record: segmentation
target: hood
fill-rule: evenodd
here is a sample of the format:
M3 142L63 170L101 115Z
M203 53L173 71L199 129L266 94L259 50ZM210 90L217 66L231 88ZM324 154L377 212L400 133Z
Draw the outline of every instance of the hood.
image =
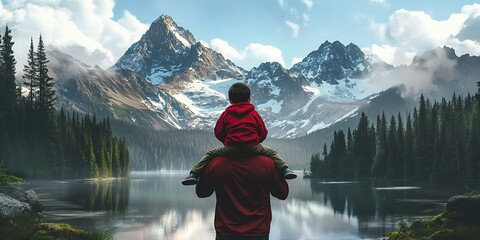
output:
M242 102L240 103L235 103L226 108L226 112L236 116L241 116L245 115L249 113L256 108L250 103L246 102Z

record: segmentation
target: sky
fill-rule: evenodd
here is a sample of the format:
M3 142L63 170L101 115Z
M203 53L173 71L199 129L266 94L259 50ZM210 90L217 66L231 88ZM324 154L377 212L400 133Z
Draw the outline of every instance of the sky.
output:
M129 46L139 40L151 23L161 15L170 15L178 25L190 31L195 38L247 70L257 66L262 62L275 61L287 68L300 61L326 41L332 42L337 40L345 44L354 43L368 54L375 54L383 60L395 66L409 64L415 55L434 48L446 46L453 47L458 55L480 55L480 3L464 0L312 0L106 0L0 0L0 35L4 32L5 25L12 29L15 44L14 49L18 64L17 72L21 71L25 62L31 37L36 45L40 34L46 44L63 50L89 65L98 65L103 68L111 67L125 52Z

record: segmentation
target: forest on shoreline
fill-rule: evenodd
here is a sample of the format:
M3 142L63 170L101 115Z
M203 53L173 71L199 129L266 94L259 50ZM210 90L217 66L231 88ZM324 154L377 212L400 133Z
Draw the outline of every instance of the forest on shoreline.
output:
M440 102L427 100L421 95L418 108L414 108L413 115L408 112L406 119L402 119L401 114L391 117L388 123L385 114L377 115L376 124L371 123L363 112L357 128L353 131L349 128L346 134L343 130L335 131L333 140L328 151L327 144L324 144L322 154L313 154L310 162L312 177L327 179L380 178L393 179L412 178L438 180L447 180L456 179L462 181L477 182L480 178L480 82L478 82L478 91L474 97L469 94L465 97L453 95L452 99L448 102L444 97Z
M109 119L97 120L95 116L86 115L80 118L78 112L66 113L62 110L56 112L55 105L56 98L53 79L49 76L47 65L48 61L42 37L39 37L37 49L35 52L32 38L29 49L27 62L23 70L24 88L28 89L27 93L22 93L22 86L16 79L16 62L13 50L13 42L10 29L6 27L4 35L0 37L0 161L8 173L21 177L34 178L87 178L110 177L127 177L130 170L130 155L124 139L120 139L113 136Z

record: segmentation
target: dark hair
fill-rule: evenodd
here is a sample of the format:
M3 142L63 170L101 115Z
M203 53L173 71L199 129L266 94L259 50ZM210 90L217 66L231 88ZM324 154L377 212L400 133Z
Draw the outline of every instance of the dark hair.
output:
M229 99L232 103L247 102L250 97L250 90L248 86L246 84L242 83L239 82L234 84L230 87L228 92L229 98Z

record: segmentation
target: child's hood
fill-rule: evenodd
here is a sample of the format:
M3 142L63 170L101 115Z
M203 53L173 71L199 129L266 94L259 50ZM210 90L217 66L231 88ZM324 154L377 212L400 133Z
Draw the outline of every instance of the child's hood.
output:
M250 103L246 102L242 102L240 103L235 103L226 108L226 112L237 116L241 116L246 115L256 108Z

